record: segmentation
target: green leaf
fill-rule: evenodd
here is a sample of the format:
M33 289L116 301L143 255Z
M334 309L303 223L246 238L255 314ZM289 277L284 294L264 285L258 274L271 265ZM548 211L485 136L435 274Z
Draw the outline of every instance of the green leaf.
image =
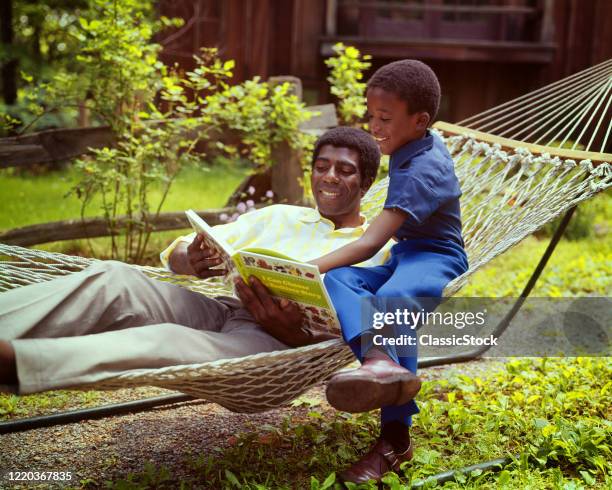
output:
M318 479L313 476L311 476L310 479L310 489L313 490L320 490L320 484L318 480Z
M595 485L596 481L596 480L589 472L582 470L579 472L583 479L587 485Z
M336 479L336 477L335 472L332 472L325 480L320 488L321 490L325 490L329 488L335 483Z
M225 470L225 475L227 479L231 484L237 488L241 488L242 486L239 481L235 474L228 469Z
M499 473L499 474L497 479L500 486L505 485L509 483L511 479L511 475L509 471L505 470L504 470Z
M550 425L549 424L548 420L540 418L535 418L534 420L534 424L537 429L541 429L548 425Z

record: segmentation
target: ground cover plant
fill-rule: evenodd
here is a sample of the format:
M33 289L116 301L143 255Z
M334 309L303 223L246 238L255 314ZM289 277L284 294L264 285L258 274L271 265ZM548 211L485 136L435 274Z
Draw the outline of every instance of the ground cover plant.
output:
M405 488L436 473L499 457L515 455L515 461L500 474L477 471L459 476L457 483L446 483L446 488L582 488L586 485L604 488L612 482L610 464L612 438L610 378L612 367L608 359L575 358L571 359L517 359L493 372L474 377L463 375L460 368L450 379L426 382L420 394L420 412L413 436L418 444L414 462L405 464L401 475L389 475L384 481L389 488ZM315 403L305 420L286 419L281 427L271 427L239 436L233 447L219 455L203 455L193 460L193 481L185 484L205 483L212 488L335 488L335 474L329 472L346 465L371 445L376 433L377 417L371 414L356 415L322 413ZM172 481L172 473L159 468L114 482L112 488L135 488ZM358 488L377 488L374 484Z

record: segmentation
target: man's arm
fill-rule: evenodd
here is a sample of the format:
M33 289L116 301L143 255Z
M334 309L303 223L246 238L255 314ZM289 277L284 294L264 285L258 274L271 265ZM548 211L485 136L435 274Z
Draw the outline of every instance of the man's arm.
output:
M331 339L338 338L336 335L323 331L311 329L304 326L302 314L298 307L284 298L277 303L270 295L266 287L256 278L252 277L249 286L241 279L235 280L236 291L244 306L253 316L258 324L269 334L287 345L291 347L298 347L312 344Z
M210 269L221 263L221 259L217 256L213 250L203 246L203 239L202 235L196 235L191 244L182 242L177 245L169 257L169 265L172 271L178 274L194 275L200 278L205 278L225 275L227 271L224 269Z
M398 209L385 209L378 215L360 238L338 249L310 262L310 263L318 266L321 273L325 273L331 269L339 267L357 264L370 258L390 240L406 219L406 213Z

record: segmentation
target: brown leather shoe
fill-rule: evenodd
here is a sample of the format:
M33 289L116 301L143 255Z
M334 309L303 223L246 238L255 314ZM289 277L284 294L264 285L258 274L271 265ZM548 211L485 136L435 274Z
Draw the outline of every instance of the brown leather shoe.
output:
M328 383L326 391L327 401L336 409L349 412L356 413L369 411L387 406L392 406L405 404L414 398L420 389L422 381L415 374L389 359L366 359L361 367L357 369L338 373Z
M343 482L350 482L358 484L367 482L371 479L378 483L384 474L390 471L400 472L400 463L412 460L413 454L413 445L411 441L407 450L399 454L395 452L392 445L383 438L379 438L377 442L368 453L352 466L338 475Z

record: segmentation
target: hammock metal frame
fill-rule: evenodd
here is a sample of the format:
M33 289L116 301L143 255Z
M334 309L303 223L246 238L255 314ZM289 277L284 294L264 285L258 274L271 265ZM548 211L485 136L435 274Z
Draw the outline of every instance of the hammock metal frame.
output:
M66 411L51 415L25 418L0 423L0 434L19 432L39 428L53 426L128 413L134 413L150 410L157 407L198 400L198 398L183 394L174 394L103 406L92 408ZM517 300L510 310L494 329L492 335L499 337L508 327L535 285L560 240L577 208L575 207L567 211L556 230L547 247ZM417 361L419 369L455 363L466 362L477 359L483 355L490 347L485 345L472 351L446 356L422 358Z
M464 233L470 264L470 270L450 283L445 290L445 297L454 294L475 271L543 225L609 186L612 180L609 163L594 165L588 159L580 162L544 155L536 156L520 146L512 153L504 152L499 145L489 145L468 134L445 136L447 145L457 164L457 174L463 185ZM353 360L352 354L339 339L299 348L201 364L128 371L90 385L79 385L77 389L115 389L140 385L151 385L180 391L186 394L216 402L234 411L253 412L274 408L290 401L312 386L328 379L335 371ZM0 253L13 258L0 264L0 289L46 280L84 268L93 260L1 245ZM154 278L171 281L212 296L229 292L220 281L195 281L154 267L137 267ZM385 198L387 181L383 179L367 193L362 206L364 213L370 217L376 215Z

